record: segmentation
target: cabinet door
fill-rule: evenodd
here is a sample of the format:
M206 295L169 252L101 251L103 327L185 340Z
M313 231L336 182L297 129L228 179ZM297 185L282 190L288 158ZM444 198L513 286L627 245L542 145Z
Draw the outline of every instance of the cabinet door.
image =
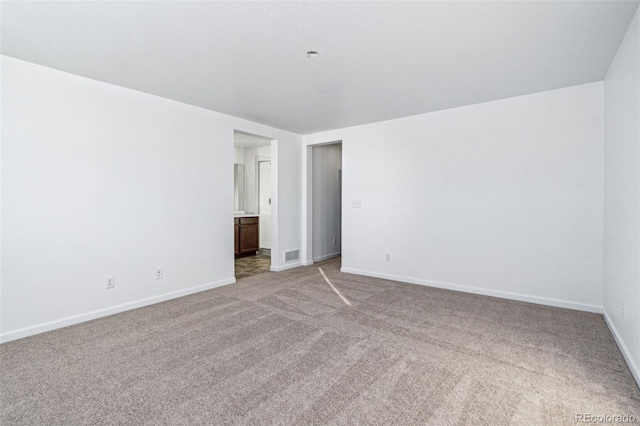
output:
M240 225L238 224L234 224L234 249L235 255L239 255L240 253L240 243L239 245L240 239Z
M259 248L259 229L258 224L250 224L246 225L240 225L240 252L242 255L247 254L254 254Z

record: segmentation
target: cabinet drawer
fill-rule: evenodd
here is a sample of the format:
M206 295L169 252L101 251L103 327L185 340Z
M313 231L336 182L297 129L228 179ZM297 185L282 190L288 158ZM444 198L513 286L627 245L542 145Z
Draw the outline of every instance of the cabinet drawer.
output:
M241 217L243 218L238 218L240 219L240 223L241 225L258 224L258 217Z
M234 218L234 225L239 225L240 223L240 219L238 218Z

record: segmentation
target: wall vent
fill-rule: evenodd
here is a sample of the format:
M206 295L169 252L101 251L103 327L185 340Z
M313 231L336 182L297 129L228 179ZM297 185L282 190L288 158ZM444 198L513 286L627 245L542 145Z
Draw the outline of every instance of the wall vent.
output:
M288 261L294 260L299 258L299 250L292 250L294 251L289 251L285 252L285 262Z

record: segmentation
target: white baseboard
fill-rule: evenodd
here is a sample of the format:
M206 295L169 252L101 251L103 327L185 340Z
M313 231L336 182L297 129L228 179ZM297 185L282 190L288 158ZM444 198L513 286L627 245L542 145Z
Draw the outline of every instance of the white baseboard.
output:
M526 302L549 306L564 308L601 314L603 310L601 306L576 302L522 294L462 285L403 276L394 275L342 267L341 272L373 277L439 288L452 290L481 295Z
M3 343L14 340L73 325L95 319L142 307L177 298L234 283L236 282L235 276L227 279L217 281L151 297L89 312L71 316L7 332L0 334L0 343Z
M274 272L278 272L299 267L303 265L302 261L298 261L296 262L295 262L279 266L272 266L270 267L270 271Z
M616 328L613 322L610 317L606 311L603 306L603 316L626 362L639 388L640 386L640 370L635 362L622 338Z
M309 266L314 264L314 261L312 260L304 260L306 261L302 261L302 265L305 266Z
M337 257L341 255L341 252L336 252L334 253L333 253L316 257L313 258L313 262L318 262L326 260L332 258Z

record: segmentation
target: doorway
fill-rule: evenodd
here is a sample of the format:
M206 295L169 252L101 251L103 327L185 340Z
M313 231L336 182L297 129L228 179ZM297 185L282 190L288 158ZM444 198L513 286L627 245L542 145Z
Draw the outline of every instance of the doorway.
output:
M311 240L312 258L313 262L318 262L341 256L342 248L342 142L316 145L311 148L312 158L310 162L311 168L311 205L312 213Z
M234 131L234 272L237 280L264 273L270 271L272 265L271 250L274 241L272 219L273 198L271 193L272 185L271 165L276 141L263 136L238 131Z

